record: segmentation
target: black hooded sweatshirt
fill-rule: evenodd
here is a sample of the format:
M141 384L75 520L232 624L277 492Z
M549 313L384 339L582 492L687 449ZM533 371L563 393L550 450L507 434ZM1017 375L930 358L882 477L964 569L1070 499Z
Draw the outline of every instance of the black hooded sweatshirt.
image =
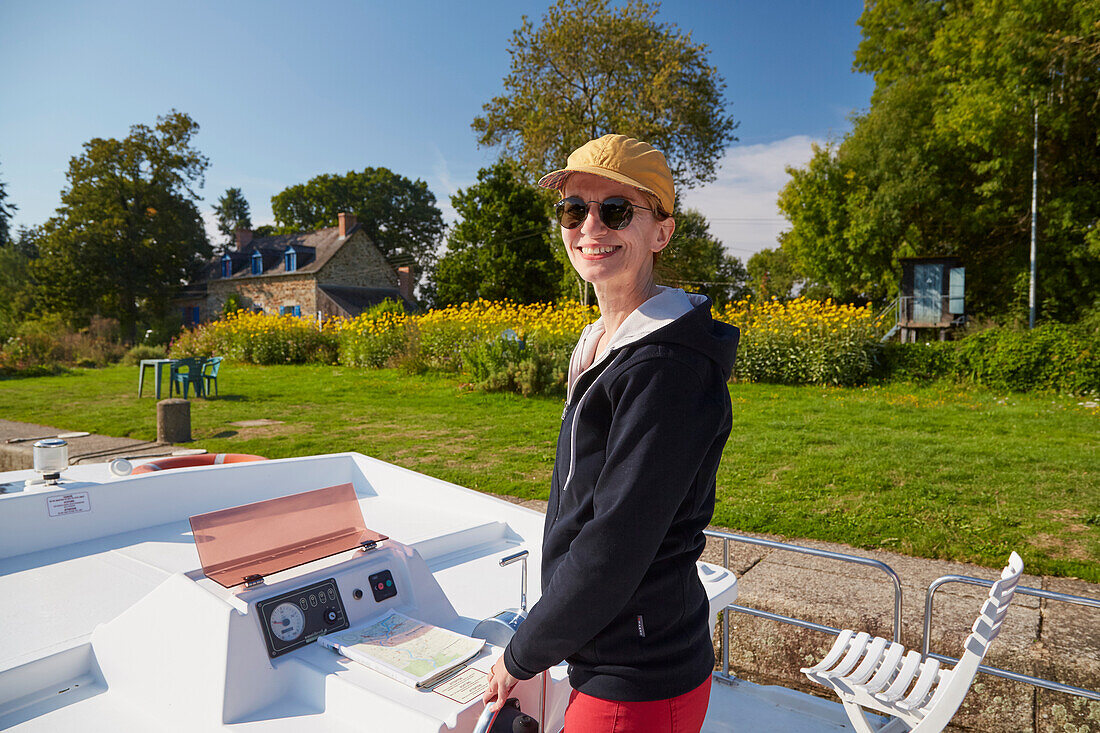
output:
M712 320L709 299L666 288L627 318L602 358L583 372L570 389L561 426L544 529L542 565L542 595L505 650L504 663L511 675L524 680L566 659L573 689L599 698L622 701L648 701L674 697L694 689L710 676L714 662L708 619L709 603L695 568L705 543L703 532L713 515L716 471L731 428L731 404L727 385L739 340L738 328Z

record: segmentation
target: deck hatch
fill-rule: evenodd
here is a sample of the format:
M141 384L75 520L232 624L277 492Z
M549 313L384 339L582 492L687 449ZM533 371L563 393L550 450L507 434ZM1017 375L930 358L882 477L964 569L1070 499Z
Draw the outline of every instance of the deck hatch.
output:
M265 576L345 551L356 549L365 543L377 543L388 537L367 529L352 484L347 483L193 516L189 521L205 576L227 588L242 584L251 576Z

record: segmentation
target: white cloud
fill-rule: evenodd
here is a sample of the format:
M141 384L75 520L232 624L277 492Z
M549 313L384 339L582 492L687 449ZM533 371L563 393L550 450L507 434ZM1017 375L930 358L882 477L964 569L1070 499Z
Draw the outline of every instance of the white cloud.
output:
M730 253L746 262L752 254L766 248L776 248L778 234L790 226L777 209L776 201L779 191L787 181L786 166L802 166L811 159L813 142L822 143L802 134L768 143L729 148L722 160L716 182L684 193L683 205L701 211L710 223L710 232L719 239Z
M433 182L439 185L430 186L437 196L437 206L441 212L444 223L448 225L455 223L458 218L457 212L450 202L450 196L456 193L461 189L466 188L476 182L476 177L463 180L458 180L454 175L447 160L437 145L431 144L436 159L433 165L432 176Z

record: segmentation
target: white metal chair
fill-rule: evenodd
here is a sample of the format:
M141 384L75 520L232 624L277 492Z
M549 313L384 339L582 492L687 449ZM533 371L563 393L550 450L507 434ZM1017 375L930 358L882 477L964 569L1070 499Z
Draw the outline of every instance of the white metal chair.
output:
M894 733L905 731L916 733L937 733L944 729L961 704L993 639L997 636L1023 570L1022 559L1013 551L1007 566L991 589L964 645L964 653L953 669L943 669L936 658L923 659L919 651L907 651L901 644L844 629L821 663L801 670L810 680L833 689L840 698L855 730L859 733ZM864 708L896 717L876 731L865 716Z

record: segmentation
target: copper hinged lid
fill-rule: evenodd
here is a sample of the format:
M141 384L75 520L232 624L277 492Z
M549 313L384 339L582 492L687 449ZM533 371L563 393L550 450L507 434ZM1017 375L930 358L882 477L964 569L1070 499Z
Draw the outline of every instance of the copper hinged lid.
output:
M192 516L189 521L205 576L227 588L244 583L246 579L265 576L348 550L372 547L388 537L367 529L352 484L347 483L316 490Z

